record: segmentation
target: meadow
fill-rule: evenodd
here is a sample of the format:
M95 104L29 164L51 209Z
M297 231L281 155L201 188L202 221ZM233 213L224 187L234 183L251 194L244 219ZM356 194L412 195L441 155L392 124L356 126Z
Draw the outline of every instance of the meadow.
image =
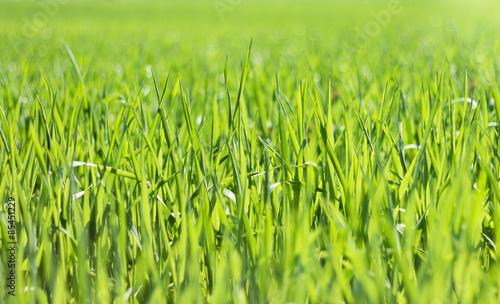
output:
M248 1L226 0L202 1L0 1L0 303L496 303L500 302L500 271L496 244L500 238L500 5L493 2L341 1ZM15 199L15 221L11 222L9 198ZM13 256L9 250L12 230L17 243ZM9 286L11 271L15 272L14 284Z

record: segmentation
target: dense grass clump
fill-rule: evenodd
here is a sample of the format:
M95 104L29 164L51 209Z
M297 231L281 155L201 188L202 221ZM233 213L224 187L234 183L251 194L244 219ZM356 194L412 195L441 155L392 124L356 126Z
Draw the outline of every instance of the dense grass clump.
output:
M0 221L1 233L0 296L7 303L155 303L174 302L245 303L499 303L500 277L496 243L500 240L500 81L500 22L497 5L398 2L399 10L380 22L388 3L370 2L354 5L347 2L218 2L64 2L28 33L25 28L42 9L37 2L0 2ZM17 206L16 296L10 296L4 280L9 274L7 200L13 196ZM375 24L378 32L365 30Z

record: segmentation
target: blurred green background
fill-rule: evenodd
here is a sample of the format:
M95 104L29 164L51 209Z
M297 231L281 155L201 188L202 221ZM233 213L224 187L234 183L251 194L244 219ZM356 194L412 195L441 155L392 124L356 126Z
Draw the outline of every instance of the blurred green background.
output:
M396 1L400 12L390 15L388 22L379 22L375 15L388 10L388 2L362 1L183 1L152 2L148 1L120 1L104 2L82 1L58 1L41 2L0 2L0 15L1 63L4 68L12 63L20 66L31 60L44 66L55 62L51 58L60 59L62 45L67 44L77 56L99 67L101 62L118 64L126 71L129 66L140 70L149 64L162 71L182 72L187 75L195 68L205 72L220 71L228 54L230 59L241 61L249 41L254 38L254 61L279 72L281 66L306 62L316 71L341 69L341 65L366 64L377 58L378 65L388 68L398 63L410 66L421 59L427 60L436 56L454 61L461 67L469 61L491 56L499 48L498 31L500 21L498 6L492 2L418 2ZM374 35L362 35L369 26ZM372 31L374 22L380 26L378 31Z
M184 82L197 93L206 99L207 85L212 88L215 81L222 85L224 65L228 58L230 85L236 85L239 80L243 59L249 44L253 38L252 65L261 71L261 82L273 82L276 74L282 82L285 93L292 94L298 82L311 72L315 82L324 88L331 77L334 87L340 85L339 78L346 77L358 80L351 83L353 91L369 95L374 87L380 88L388 77L396 76L404 90L412 91L438 73L445 60L459 88L465 81L465 69L475 85L490 85L496 74L495 66L500 65L500 29L499 5L488 1L436 1L391 1L228 1L130 1L97 2L89 1L54 1L40 2L0 2L0 68L12 84L20 83L24 69L29 65L35 66L57 85L61 85L68 74L77 81L65 47L70 48L85 76L90 98L94 99L101 95L103 85L109 93L123 93L125 86L130 88L140 83L151 89L151 70L164 79L168 73L182 76ZM271 97L274 86L264 85L262 89ZM220 97L224 98L225 90L219 90ZM397 8L396 13L389 11L393 5ZM27 77L37 77L31 73Z

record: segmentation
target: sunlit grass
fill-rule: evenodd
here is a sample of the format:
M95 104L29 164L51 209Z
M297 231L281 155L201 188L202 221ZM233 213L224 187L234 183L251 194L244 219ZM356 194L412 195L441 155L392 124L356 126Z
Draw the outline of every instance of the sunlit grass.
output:
M36 3L1 3L0 44L0 197L5 204L11 195L17 202L17 297L9 296L3 279L0 294L9 303L162 303L166 302L309 303L433 303L498 303L500 280L496 243L500 239L499 40L500 21L491 6L401 3L402 10L363 44L358 44L355 29L375 20L369 12L386 9L386 3L366 3L366 12L345 2L305 4L273 2L259 18L262 2L241 3L220 19L211 1L188 4L75 2L65 4L30 38L23 37L21 23L39 10ZM7 260L6 206L0 206L2 262ZM0 278L6 277L7 264L0 263Z

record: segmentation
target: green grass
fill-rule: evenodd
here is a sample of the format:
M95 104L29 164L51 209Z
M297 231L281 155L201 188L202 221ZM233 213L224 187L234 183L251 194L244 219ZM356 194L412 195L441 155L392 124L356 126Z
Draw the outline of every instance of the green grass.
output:
M496 303L500 301L500 268L496 246L500 236L500 92L500 22L497 4L401 2L402 11L360 45L355 30L377 20L371 13L387 9L385 2L244 2L218 16L213 2L69 2L59 6L56 13L33 30L33 37L23 37L23 28L41 9L37 2L0 2L0 223L1 231L0 296L7 303L190 303L194 302L225 303ZM7 295L7 197L16 198L17 220L16 297Z

